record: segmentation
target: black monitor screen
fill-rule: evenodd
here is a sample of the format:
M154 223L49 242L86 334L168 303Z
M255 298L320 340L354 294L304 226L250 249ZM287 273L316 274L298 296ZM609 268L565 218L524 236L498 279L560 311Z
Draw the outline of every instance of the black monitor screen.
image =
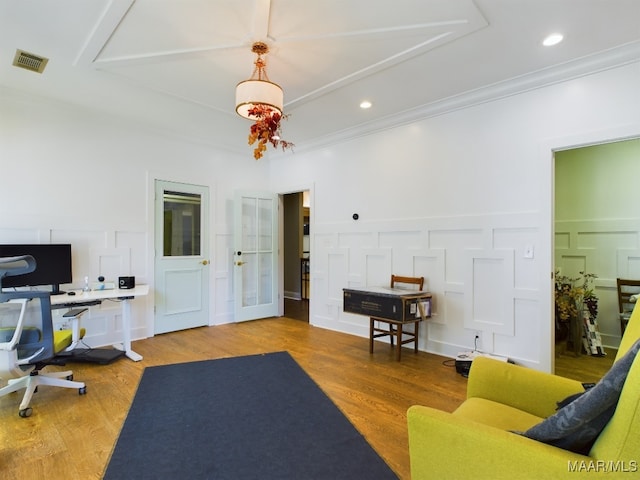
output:
M72 282L71 244L42 244L4 245L0 244L0 257L11 257L23 255L32 255L36 261L36 270L30 273L17 276L9 276L2 278L2 288L51 285L53 295L60 293L60 285Z

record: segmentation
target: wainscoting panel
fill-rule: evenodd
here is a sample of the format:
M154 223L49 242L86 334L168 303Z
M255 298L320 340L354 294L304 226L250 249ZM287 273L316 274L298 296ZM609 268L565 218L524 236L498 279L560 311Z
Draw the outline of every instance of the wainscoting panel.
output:
M365 285L376 285L389 286L391 277L393 270L392 256L393 252L392 248L367 248L362 250L362 264L364 268Z
M137 283L148 283L146 232L130 230L113 230L51 229L42 228L20 229L4 229L0 234L0 243L70 243L72 247L72 284L60 286L63 290L82 289L87 276L90 284L97 282L100 275L104 276L106 281L117 282L117 277L123 275L134 275ZM87 330L83 341L87 346L100 347L122 342L122 316L121 301L104 301L101 305L93 306L82 316L82 326ZM147 327L153 320L153 294L146 297L140 297L131 302L132 322L132 339L147 338ZM67 310L63 308L53 311L54 324L60 327L64 322L62 316Z
M589 261L590 254L584 251L570 250L556 250L556 267L560 275L565 275L573 278L577 273L585 271L590 272L587 266L590 263L594 263Z
M549 314L541 315L539 305L541 293L534 287L540 271L539 260L535 258L535 247L542 244L537 214L513 214L482 217L406 219L383 222L351 222L315 225L313 235L312 297L310 319L311 324L364 336L368 335L367 318L342 312L342 289L348 287L387 286L391 274L425 276L426 287L433 295L432 316L420 330L419 349L451 356L474 347L475 332L481 332L483 351L499 354L508 353L516 361L524 354L524 362L535 366L540 360L540 352L529 352L526 345L533 331L538 338L549 336L552 326ZM549 299L551 291L544 293Z
M489 333L513 336L515 331L514 324L514 255L513 251L503 250L484 251L480 250L468 250L466 254L468 263L465 297L465 328Z
M462 228L458 230L443 230L433 229L428 232L430 249L443 249L447 252L445 268L445 281L463 283L466 278L466 274L468 267L466 260L465 250L471 248L476 248L480 249L485 247L484 234L483 230L477 229L466 229Z
M425 277L425 289L431 292L443 292L445 289L445 249L422 249L408 252L412 262L411 276ZM437 296L433 296L431 304L431 317L428 323L440 323L444 324L446 320L446 310L440 306Z
M343 289L350 284L348 276L349 260L349 249L345 248L326 249L326 259L327 257L325 276L326 274L328 288L327 295L327 303L336 306L341 306L343 299Z
M148 263L147 248L147 236L146 232L138 231L116 231L114 237L114 247L120 249L129 249L129 271L122 270L119 275L134 275L139 283L149 284L150 270Z
M632 279L640 279L640 249L617 249L617 278Z
M599 276L594 283L594 290L599 299L597 319L604 346L617 347L621 336L618 313L616 278L640 279L640 220L628 219L571 221L555 222L555 265L562 275L576 277L581 272L593 273Z
M234 292L233 279L234 259L233 234L226 229L224 225L217 225L215 229L215 236L214 241L215 249L212 253L211 262L211 266L214 270L213 292L210 294L215 296L212 309L213 313L210 325L216 325L234 322Z
M0 228L0 237L1 243L8 244L24 244L51 243L41 241L41 233L38 229L22 228ZM48 238L49 231L44 232Z
M131 275L131 251L127 248L92 248L90 251L90 259L91 263L90 274L90 284L97 281L100 276L104 277L106 282L114 282L117 288L118 277Z
M90 282L97 281L97 275L93 275L92 268L94 262L91 256L91 249L103 249L113 245L107 245L108 232L103 231L61 230L52 230L50 237L50 243L68 243L72 244L72 254L73 288L82 288L84 285L84 278L87 276Z
M393 274L403 276L421 276L415 274L415 269L412 261L412 257L411 253L426 248L427 244L427 240L423 232L418 229L413 231L399 232L380 232L379 237L379 246L382 248L389 248L393 249Z

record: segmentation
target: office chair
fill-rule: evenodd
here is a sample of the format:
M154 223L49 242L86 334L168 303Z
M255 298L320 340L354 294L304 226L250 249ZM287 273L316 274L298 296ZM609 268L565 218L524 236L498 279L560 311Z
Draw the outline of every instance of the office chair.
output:
M0 379L8 384L0 389L0 397L25 388L25 393L19 408L19 416L28 418L33 411L29 404L39 385L45 385L77 389L80 395L86 394L86 385L82 382L73 381L73 371L51 372L42 371L57 353L71 344L71 331L61 331L54 333L51 312L50 293L38 291L25 291L5 292L1 290L2 280L5 276L21 275L35 270L36 264L34 257L27 256L0 258Z

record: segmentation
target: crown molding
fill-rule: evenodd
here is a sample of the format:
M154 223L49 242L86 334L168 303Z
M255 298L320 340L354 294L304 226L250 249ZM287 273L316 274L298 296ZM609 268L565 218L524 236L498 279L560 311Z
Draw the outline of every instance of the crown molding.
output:
M400 126L482 104L568 81L634 63L640 62L640 42L632 42L617 48L572 60L572 61L506 80L427 104L417 106L399 113L337 132L296 146L296 151L311 151L394 128Z

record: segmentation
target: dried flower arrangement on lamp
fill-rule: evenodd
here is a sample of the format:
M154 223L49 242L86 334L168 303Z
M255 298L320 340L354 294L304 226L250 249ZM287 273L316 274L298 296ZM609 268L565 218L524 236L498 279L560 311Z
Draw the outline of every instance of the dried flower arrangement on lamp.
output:
M262 157L267 146L267 142L271 143L274 148L281 147L283 151L294 146L294 144L280 138L280 122L283 118L287 119L288 115L282 115L277 111L265 105L256 105L248 111L252 118L256 119L254 124L250 127L250 133L248 139L248 144L253 145L257 140L258 143L254 150L254 158L257 160Z

